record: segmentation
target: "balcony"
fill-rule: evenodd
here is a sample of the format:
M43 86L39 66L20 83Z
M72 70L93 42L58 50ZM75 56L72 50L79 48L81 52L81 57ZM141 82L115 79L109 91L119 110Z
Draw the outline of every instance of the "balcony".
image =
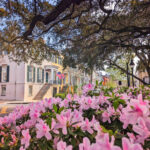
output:
M62 81L58 80L50 80L46 83L52 84L53 85L54 84L61 85Z

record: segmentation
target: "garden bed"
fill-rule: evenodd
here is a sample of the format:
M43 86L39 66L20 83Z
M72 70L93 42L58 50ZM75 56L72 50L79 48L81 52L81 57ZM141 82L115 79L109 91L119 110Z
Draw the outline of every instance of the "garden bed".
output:
M17 106L15 110L7 116L0 118L0 150L6 150L10 149L15 150L56 150L54 149L61 150L136 150L149 149L150 145L150 105L149 101L150 97L150 93L148 88L136 89L128 88L116 89L111 89L113 88L105 89L101 88L99 97L91 94L95 87L90 84L83 86L83 96L72 95L68 94L65 99L57 98L46 99L36 103L32 103L26 106Z

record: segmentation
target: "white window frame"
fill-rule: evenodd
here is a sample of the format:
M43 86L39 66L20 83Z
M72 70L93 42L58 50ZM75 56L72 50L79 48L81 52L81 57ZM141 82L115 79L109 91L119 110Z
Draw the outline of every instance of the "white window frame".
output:
M39 69L39 82L42 82L42 70L44 69L40 68Z
M29 82L33 82L33 71L34 67L32 66L28 67L30 68L29 71ZM31 70L30 71L30 69L31 69Z
M1 85L1 96L6 96L6 85ZM2 90L5 88L5 91Z
M0 81L4 82L7 82L7 65L2 65L2 80Z

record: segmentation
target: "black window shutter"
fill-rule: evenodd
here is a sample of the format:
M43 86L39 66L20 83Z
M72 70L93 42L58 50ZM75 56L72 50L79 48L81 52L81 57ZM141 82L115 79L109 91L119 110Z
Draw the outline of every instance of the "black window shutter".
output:
M44 83L44 69L42 69L42 83Z
M1 83L2 71L2 66L0 66L0 81Z
M29 82L29 72L30 66L27 66L27 82Z
M33 82L35 82L35 66L33 69Z
M39 68L37 68L37 82L39 82Z
M9 66L7 66L7 77L6 81L9 82Z

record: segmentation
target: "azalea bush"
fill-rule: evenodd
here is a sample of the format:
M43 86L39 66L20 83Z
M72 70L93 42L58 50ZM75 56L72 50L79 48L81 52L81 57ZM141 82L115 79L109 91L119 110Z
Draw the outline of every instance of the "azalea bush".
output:
M46 99L39 102L30 104L26 106L17 106L14 111L7 116L0 118L0 149L3 150L64 150L138 150L149 149L150 145L150 105L149 101L150 97L150 92L148 88L144 88L140 89L136 88L125 88L125 87L118 89L108 88L104 88L99 84L97 82L96 86L90 84L83 86L83 95L80 96L68 94L64 99L58 98L60 97L54 98ZM99 94L92 92L99 89Z

